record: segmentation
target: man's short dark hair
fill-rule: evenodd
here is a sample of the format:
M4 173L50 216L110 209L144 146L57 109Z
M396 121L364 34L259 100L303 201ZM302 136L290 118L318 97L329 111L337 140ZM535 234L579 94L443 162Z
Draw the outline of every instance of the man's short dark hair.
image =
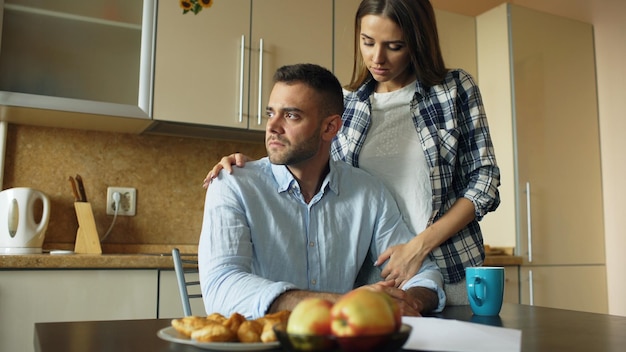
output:
M328 116L337 114L341 116L344 108L342 88L340 83L333 73L320 65L308 64L300 64L288 65L278 68L273 77L274 83L278 82L289 83L301 82L312 88L320 95L322 104L321 109L325 116Z

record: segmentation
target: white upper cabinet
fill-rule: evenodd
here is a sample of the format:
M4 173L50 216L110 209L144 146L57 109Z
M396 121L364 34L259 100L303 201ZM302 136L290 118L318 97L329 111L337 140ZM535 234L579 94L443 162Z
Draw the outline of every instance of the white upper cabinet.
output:
M195 124L213 124L219 126L247 128L248 62L251 1L246 0L215 1L212 7L203 10L196 15L190 12L184 15L177 1L159 1L155 65L154 119Z
M300 63L317 63L332 70L332 0L315 1L295 0L229 0L216 2L196 15L191 12L183 15L177 2L161 1L159 7L155 72L154 119L158 121L252 130L264 130L265 124L263 117L270 92L273 85L272 77L276 69L282 65Z
M18 123L23 122L64 127L61 121L50 121L50 116L35 113L38 109L122 117L142 118L149 122L152 105L152 71L154 22L156 14L156 2L152 0L110 0L86 1L70 0L48 1L5 0L0 6L2 23L0 58L0 104L3 108L2 119ZM78 127L72 123L66 123L71 127ZM84 123L94 123L87 118Z
M318 64L332 71L333 57L333 28L332 24L333 12L333 0L318 0L314 1L300 0L254 0L252 5L253 10L251 34L251 59L250 114L249 128L265 130L265 122L262 118L273 86L272 78L277 68L284 65L303 63L309 63Z

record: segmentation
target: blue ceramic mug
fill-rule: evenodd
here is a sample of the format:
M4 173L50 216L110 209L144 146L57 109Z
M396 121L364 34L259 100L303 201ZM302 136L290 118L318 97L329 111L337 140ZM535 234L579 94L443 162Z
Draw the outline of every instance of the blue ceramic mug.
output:
M486 316L498 316L502 305L504 290L504 267L468 267L465 269L466 275L466 284L470 305L472 310L475 315Z

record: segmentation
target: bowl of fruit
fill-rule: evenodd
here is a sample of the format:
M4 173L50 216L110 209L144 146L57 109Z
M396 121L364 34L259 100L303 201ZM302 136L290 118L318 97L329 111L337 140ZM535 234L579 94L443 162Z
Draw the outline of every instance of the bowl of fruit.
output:
M284 349L291 352L306 352L324 351L347 352L368 352L372 351L393 352L400 350L410 336L412 329L410 325L401 323L401 314L395 301L385 293L372 291L367 289L356 289L343 296L335 303L319 298L309 298L300 302L291 313L287 323L274 326L274 331L279 342Z

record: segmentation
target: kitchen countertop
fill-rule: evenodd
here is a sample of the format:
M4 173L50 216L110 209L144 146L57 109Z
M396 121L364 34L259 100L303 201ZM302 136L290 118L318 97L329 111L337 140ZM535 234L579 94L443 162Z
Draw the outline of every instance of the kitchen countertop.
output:
M518 256L501 254L503 255L491 255L487 254L484 261L484 266L518 266L522 265L523 261L522 257Z
M48 253L51 249L72 250L73 246L66 244L49 244L44 246L44 254L0 255L0 270L7 269L173 269L173 263L170 251L174 248L179 248L182 256L197 257L197 245L165 245L107 244L102 244L103 254L52 254Z
M161 252L106 254L50 254L0 255L0 270L7 269L173 269L173 264L171 254L171 249L175 246L164 247ZM487 255L485 261L485 266L513 266L522 264L522 258L517 256L505 255ZM176 246L181 248L182 255L197 256L192 250L196 248L188 246ZM103 250L109 249L105 247ZM156 248L148 248L153 250Z
M171 254L154 254L61 254L57 255L47 254L5 255L0 255L0 270L5 269L173 269L173 264Z

